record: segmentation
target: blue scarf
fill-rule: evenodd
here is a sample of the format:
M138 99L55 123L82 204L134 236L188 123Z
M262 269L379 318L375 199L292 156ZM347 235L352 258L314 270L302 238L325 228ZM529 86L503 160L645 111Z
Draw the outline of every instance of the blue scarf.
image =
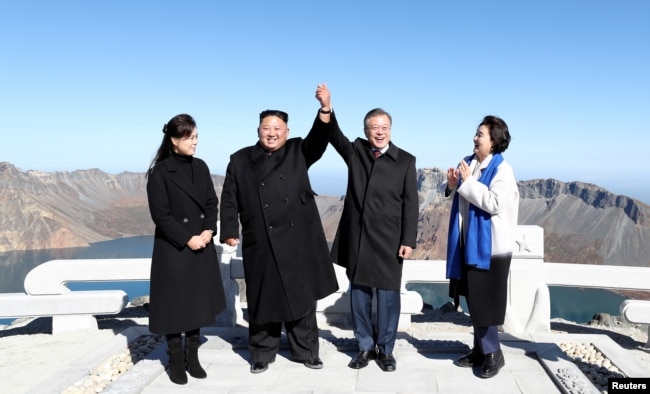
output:
M461 279L461 265L464 263L481 269L488 270L490 265L492 247L491 232L491 215L470 203L468 211L468 216L465 220L466 227L466 237L464 245L464 257L461 245L461 238L462 234L459 221L459 194L456 193L452 204L449 227L446 274L447 279ZM500 165L503 161L502 155L497 152L492 158L486 169L482 171L478 181L489 186ZM465 161L469 164L475 155L465 157ZM459 181L458 188L463 182Z

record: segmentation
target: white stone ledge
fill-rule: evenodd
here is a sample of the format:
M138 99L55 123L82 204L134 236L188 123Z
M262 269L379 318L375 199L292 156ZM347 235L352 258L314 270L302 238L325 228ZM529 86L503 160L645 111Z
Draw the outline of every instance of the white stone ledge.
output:
M151 258L139 258L137 259L88 259L54 260L41 264L30 271L27 275L24 282L25 292L30 295L52 295L67 294L71 291L65 284L72 282L92 282L149 280L150 276Z
M626 300L621 303L620 308L620 312L623 317L627 320L632 323L641 324L650 324L650 301L640 300Z
M75 315L92 315L115 314L121 312L128 302L128 295L123 290L97 290L93 291L76 291L61 295L51 295L33 296L21 293L0 293L0 316L10 318Z
M629 322L637 324L650 324L650 302L646 300L626 300L621 303L619 307L621 315ZM648 327L648 338L644 348L650 348L650 325Z

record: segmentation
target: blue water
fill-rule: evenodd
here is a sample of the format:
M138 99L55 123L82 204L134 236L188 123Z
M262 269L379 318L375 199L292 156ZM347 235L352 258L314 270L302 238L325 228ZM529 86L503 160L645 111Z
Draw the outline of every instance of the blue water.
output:
M84 248L74 248L0 253L0 293L24 292L23 285L25 277L30 270L42 263L53 259L138 258L150 257L153 243L153 236L141 236L96 243ZM625 297L607 290L560 287L550 287L551 305L551 318L560 318L580 323L585 323L591 320L594 315L601 312L619 316L619 306ZM128 294L129 300L149 294L149 281L134 281L130 282L72 283L67 286L72 290L100 290L121 289ZM425 303L437 308L452 300L447 296L448 284L430 284L414 283L407 285L407 289L419 292L422 296ZM0 319L0 324L8 324L14 319ZM467 308L462 297L461 306L466 312Z
M153 244L153 236L139 236L94 243L87 247L68 248L44 250L24 251L16 251L0 253L0 293L24 293L23 283L27 273L35 267L47 261L59 259L89 259L112 258L145 258L151 256ZM107 282L95 283L84 282L70 283L66 286L72 290L105 290L120 289L126 292L130 300L136 297L149 294L149 281L133 281L129 282ZM8 324L15 319L0 319L0 324Z
M67 287L74 291L85 290L110 290L121 289L127 293L129 300L133 300L134 298L149 295L149 289L150 281L129 281L127 282L77 282L68 284Z
M551 302L551 318L560 318L579 323L587 323L598 313L607 313L611 315L620 315L619 306L627 298L619 294L603 289L589 289L570 287L556 287L550 286L549 290ZM448 284L434 284L414 283L406 285L407 289L419 292L422 296L424 302L436 308L453 301L448 295ZM468 307L462 296L459 303L463 311L467 311Z

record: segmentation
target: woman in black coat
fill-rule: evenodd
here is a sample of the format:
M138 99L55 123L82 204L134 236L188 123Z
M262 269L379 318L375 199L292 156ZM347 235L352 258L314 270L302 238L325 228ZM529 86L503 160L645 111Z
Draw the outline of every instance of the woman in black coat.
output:
M218 313L225 309L225 298L218 260L212 237L217 228L218 202L209 170L204 161L194 157L198 138L196 123L190 115L181 114L172 118L163 128L164 137L160 147L147 173L147 191L150 213L156 227L151 265L149 323L151 333L165 334L170 358L170 379L179 385L187 383L186 369L194 378L203 378L207 376L198 359L198 348L200 344L200 327L213 324ZM184 331L186 340L184 352L182 337Z

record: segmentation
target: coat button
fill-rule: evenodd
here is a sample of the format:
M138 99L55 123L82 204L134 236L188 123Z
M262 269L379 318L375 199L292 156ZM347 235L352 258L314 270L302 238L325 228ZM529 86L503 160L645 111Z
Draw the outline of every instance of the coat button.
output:
M263 187L265 186L265 183L264 182L260 182L260 186Z
M288 197L285 197L284 201L285 203L289 203L290 201Z
M189 221L189 219L187 218L183 218L183 222L186 223L190 222Z
M273 230L273 226L269 226L268 228L271 233Z
M270 204L266 203L263 205L264 210L265 209L269 207L269 205Z
M202 213L200 216L201 219L204 219L205 217L204 213L203 215Z
M286 176L282 174L281 173L280 178L281 180L285 180L286 178Z

